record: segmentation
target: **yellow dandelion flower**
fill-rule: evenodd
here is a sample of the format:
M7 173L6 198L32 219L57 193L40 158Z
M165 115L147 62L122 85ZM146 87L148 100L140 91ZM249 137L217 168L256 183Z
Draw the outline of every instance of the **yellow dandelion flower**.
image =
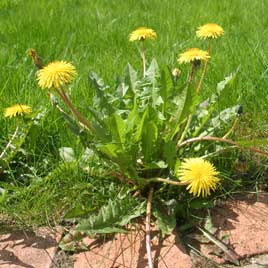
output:
M180 170L175 174L179 177L180 181L188 184L187 189L193 195L198 197L200 196L205 197L211 194L211 190L214 191L219 183L219 178L217 177L219 173L211 163L201 158L188 158L183 161Z
M209 23L202 26L198 27L198 31L197 29L196 33L198 37L203 39L212 38L218 38L218 37L223 35L224 33L224 31L222 27L214 23Z
M10 118L23 115L26 114L28 114L32 112L32 110L30 106L19 104L15 104L17 105L14 105L5 109L4 114L5 117L10 117Z
M157 36L156 32L154 30L144 27L140 27L131 33L129 37L129 41L134 41L141 40L143 41L147 39L150 40L155 40Z
M38 85L43 89L47 88L49 89L55 87L53 88L58 88L65 84L70 83L74 78L77 74L77 73L74 66L70 63L68 63L64 61L56 61L51 63L50 63L46 66L38 71L37 74Z
M205 60L205 61L209 59L210 57L207 51L200 50L199 48L193 48L189 49L185 52L180 54L178 61L181 65L183 63L189 63L198 60Z

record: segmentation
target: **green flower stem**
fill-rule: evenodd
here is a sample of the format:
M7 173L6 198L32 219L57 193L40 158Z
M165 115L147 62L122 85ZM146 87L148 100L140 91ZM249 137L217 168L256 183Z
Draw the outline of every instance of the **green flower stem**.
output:
M188 183L176 181L168 180L170 179L158 178L151 178L145 181L149 182L147 183L152 182L160 182L169 184L174 185L180 186L183 185L187 185Z
M268 151L263 151L258 149L254 147L245 147L236 142L229 139L222 138L211 136L206 136L202 137L197 137L186 140L177 146L179 148L195 142L206 141L211 141L227 143L235 146L240 149L244 150L248 150L257 154L268 156Z
M143 77L145 77L146 71L146 60L145 45L145 40L142 40L142 46L141 55L143 63Z
M196 91L198 94L200 90L204 80L205 75L207 70L208 60L206 60L204 66L203 71L201 77L201 78L197 87ZM208 53L210 56L211 48L211 40L209 42L208 49Z
M95 131L95 129L89 121L78 111L76 109L73 105L69 98L65 93L65 92L61 87L60 91L59 89L56 89L56 91L65 103L69 108L74 115L78 120L80 122L84 125L90 130L94 133Z
M152 187L149 192L148 198L147 200L146 217L146 246L148 262L148 266L149 268L153 268L152 254L151 249L151 245L150 232L151 230L150 225L151 215L152 201L154 189Z

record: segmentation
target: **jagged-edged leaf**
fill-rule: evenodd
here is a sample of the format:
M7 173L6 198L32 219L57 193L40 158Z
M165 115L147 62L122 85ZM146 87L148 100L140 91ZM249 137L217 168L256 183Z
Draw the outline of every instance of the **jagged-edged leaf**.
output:
M88 76L90 85L94 86L96 89L103 90L105 89L105 85L103 79L98 76L98 74L92 71L91 71Z
M237 75L240 68L240 65L236 70L226 77L222 81L217 84L217 93L218 97L225 93L224 91L229 89L232 85Z
M183 107L178 117L179 119L179 123L189 116L189 114L194 112L194 110L198 103L200 99L199 95L196 93L196 89L194 88L192 84L190 84L187 88L185 98L183 102Z
M141 140L142 135L145 123L148 118L149 109L147 108L144 112L141 119L139 125L138 123L137 129L135 135L135 141L137 141L137 142Z
M60 164L55 168L46 176L42 179L45 181L49 181L51 179L59 177L64 173L72 172L72 171L77 169L77 163L75 162L63 162Z
M96 121L104 128L106 127L103 116L101 113L101 112L98 111L92 107L88 106L87 105L87 110L91 113Z
M231 121L229 120L231 119L236 116L237 116L237 111L238 105L236 105L236 106L225 109L222 111L215 117L211 119L211 124L214 129L222 127L225 124Z
M112 135L112 139L120 145L122 146L124 144L125 140L125 134L126 128L124 120L116 113L115 113L111 115L107 121L110 131Z
M117 224L120 226L124 226L129 223L132 219L140 217L146 210L146 202L144 201L142 202L135 207L132 211L132 213L130 213L127 215L123 215L120 222Z
M126 97L125 96L128 91L129 87L126 83L123 82L119 84L116 90L116 91L119 95L119 97L124 98L122 97ZM110 98L110 103L112 99L112 102L118 99L119 98Z
M122 148L121 144L111 143L107 143L109 144L97 144L96 146L99 150L101 152L108 158L119 165L122 171L123 169L125 173L125 175L130 175L133 179L137 177L136 171L133 165L133 158L131 154L131 151L130 153L126 151Z
M109 87L107 86L105 86L104 81L94 72L90 72L89 75L89 85L95 88L96 90L96 94L93 99L93 103L94 107L98 107L99 110L103 112L103 114L108 115L112 114L115 111L113 106L110 103L108 99L108 93L106 93L106 92Z
M135 103L133 108L130 112L128 116L125 124L126 126L126 131L125 129L126 133L132 133L130 132L134 133L135 128L137 125L139 121L140 123L140 116L137 108L137 104Z
M78 205L74 207L67 212L64 217L66 219L73 219L85 216L85 213L89 213L80 205Z
M97 144L96 147L103 153L111 159L114 159L118 157L118 152L120 149L121 148L117 145L113 143L110 143L106 144Z
M152 60L149 66L146 71L145 75L150 81L154 83L156 79L159 75L159 67L157 62L156 59L152 59Z
M103 227L105 228L95 229L93 233L104 234L119 233L127 233L127 231L125 229L116 227Z
M94 129L93 131L92 129L92 132L97 139L103 142L107 142L111 141L111 137L109 132L106 127L102 127L102 126L95 122L93 122L92 125Z
M194 199L190 201L189 206L194 209L209 208L215 207L214 206L214 202L212 200L198 199Z
M126 196L122 199L109 200L108 204L102 207L97 215L90 216L89 218L80 222L75 229L75 230L84 232L88 234L107 233L122 230L121 226L122 227L128 223L132 219L140 216L144 213L145 209L145 203L141 203L136 200L130 196Z
M176 226L176 219L174 214L170 215L169 215L166 213L164 213L157 208L155 206L153 209L153 214L156 218L157 219L157 223L158 229L162 232L162 236L171 234L174 229Z
M131 89L134 94L136 94L137 80L137 71L135 71L135 70L128 62L125 72L125 83L128 85L130 85Z
M66 113L62 110L60 110L60 111L62 115L66 121L70 130L76 135L79 136L81 135L81 128L78 123L73 117Z
M222 128L227 124L230 123L233 118L237 116L237 110L239 106L240 105L238 105L225 109L218 114L218 115L211 119L211 120L207 125L203 132L201 132L201 136L209 135L213 135L216 130Z
M152 92L152 107L161 106L159 105L163 104L163 100L161 96L159 96L158 87L156 90L155 88Z
M161 76L160 80L161 86L159 92L163 102L162 108L162 112L165 116L167 106L168 104L168 97L170 96L174 86L171 73L168 67L166 67L161 70Z
M93 134L100 140L104 142L107 142L111 140L110 133L105 123L104 117L105 117L102 113L93 108L94 107L87 106L87 109L91 114L96 121L93 121L92 123L94 130L93 129Z
M153 122L155 121L148 121L144 127L144 129L142 135L142 149L144 157L145 162L148 162L153 154L154 153L155 143L158 137L158 130L157 125Z
M145 163L143 169L144 170L149 170L160 169L164 169L168 167L168 165L163 161L154 161L150 163Z
M176 142L172 141L168 141L164 144L164 148L163 155L167 163L170 168L173 168L175 164L177 153L177 149Z
M174 137L178 132L180 128L180 124L193 112L198 102L200 97L197 94L195 89L192 84L188 84L173 100L176 105L177 108L176 113L172 121L171 129L165 139L166 141L171 140L174 138Z
M224 94L228 94L228 90L231 89L231 88L236 77L240 67L237 68L237 69L225 78L220 82L217 85L216 93L212 95L210 99L206 101L208 106L206 115L203 117L199 126L195 131L193 134L193 137L198 136L199 134L213 115L215 110L217 106L218 101L222 98L224 99Z

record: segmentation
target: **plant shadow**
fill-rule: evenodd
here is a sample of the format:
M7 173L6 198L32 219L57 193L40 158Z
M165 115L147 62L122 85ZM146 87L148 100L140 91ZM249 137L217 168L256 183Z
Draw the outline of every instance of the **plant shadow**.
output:
M260 194L247 194L234 196L233 199L218 203L210 212L212 225L210 230L206 229L210 235L221 243L222 247L212 242L212 239L205 238L200 231L195 231L184 239L188 245L187 249L189 254L195 253L199 256L199 265L195 263L195 267L207 267L200 264L211 260L216 265L230 262L235 263L246 258L257 254L266 253L267 249L263 240L268 226L268 193L262 193ZM203 260L203 262L200 259L200 255Z
M46 232L44 228L41 232L36 233L32 231L26 231L18 230L1 233L0 240L0 266L4 265L8 265L11 267L19 267L34 268L32 261L39 261L37 260L33 260L33 258L39 258L41 253L40 250L44 250L43 255L48 256L52 261L52 258L47 250L48 249L53 247L57 247L57 241L51 230Z
M79 254L84 265L90 262L90 267L129 268L144 268L148 267L148 263L146 247L146 233L142 225L141 225L127 234L117 234L104 241L101 239L95 239L88 240L87 246L88 250L85 252ZM180 240L178 233L175 230L172 235L163 237L160 236L158 231L154 227L150 234L151 238L151 248L153 260L153 267L168 267L172 268L177 266L175 263L182 262L182 257L188 259L187 253ZM178 266L180 267L188 267L186 266Z

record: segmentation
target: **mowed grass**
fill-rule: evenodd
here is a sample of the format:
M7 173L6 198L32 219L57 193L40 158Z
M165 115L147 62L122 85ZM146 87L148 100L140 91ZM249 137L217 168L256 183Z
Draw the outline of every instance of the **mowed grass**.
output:
M154 29L158 36L157 40L146 43L146 51L148 59L156 58L160 66L179 67L184 77L189 70L189 66L179 66L177 62L178 54L191 47L207 48L207 42L196 39L195 34L197 27L208 22L219 23L225 29L225 35L213 42L212 55L202 93L206 97L215 91L217 83L240 65L239 74L232 91L221 100L219 106L228 107L238 103L243 104L245 115L244 123L239 125L241 136L245 135L266 137L268 133L267 113L268 107L268 19L267 14L268 0L193 0L142 0L102 0L98 1L86 0L1 0L0 7L0 149L6 144L15 126L14 121L5 119L3 115L4 108L16 103L28 104L35 110L46 107L49 109L49 114L42 123L39 135L28 148L31 152L30 164L36 168L38 176L45 176L53 167L49 164L59 162L58 147L69 146L79 149L77 138L68 130L58 112L53 110L45 92L38 87L35 77L36 70L26 52L30 48L35 48L46 64L54 60L64 60L72 62L76 67L79 75L72 85L70 95L77 107L85 113L85 106L90 103L93 95L93 89L88 86L88 72L93 70L103 77L106 83L113 87L116 75L122 74L128 62L141 72L142 66L137 44L128 41L129 33L138 27L145 26Z

